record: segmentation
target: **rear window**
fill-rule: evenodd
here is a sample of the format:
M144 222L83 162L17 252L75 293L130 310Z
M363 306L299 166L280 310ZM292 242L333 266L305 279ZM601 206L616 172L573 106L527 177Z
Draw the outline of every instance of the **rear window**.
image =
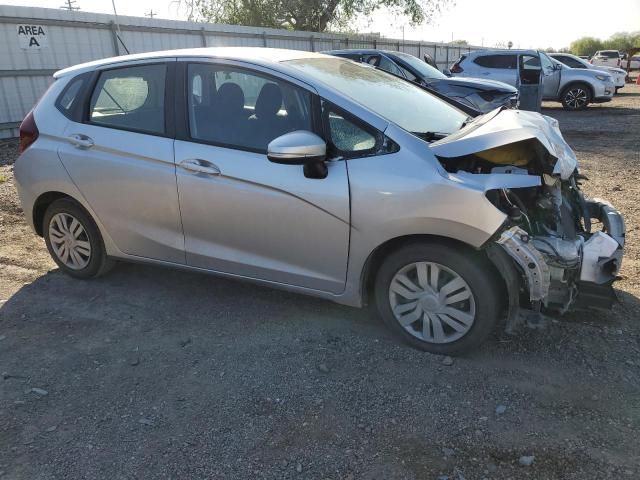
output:
M474 59L474 63L481 66L488 68L503 69L517 69L517 58L515 54L503 54L505 55L497 54L494 55L489 55L479 56Z
M619 58L619 52L617 51L602 51L601 50L600 55L608 58Z

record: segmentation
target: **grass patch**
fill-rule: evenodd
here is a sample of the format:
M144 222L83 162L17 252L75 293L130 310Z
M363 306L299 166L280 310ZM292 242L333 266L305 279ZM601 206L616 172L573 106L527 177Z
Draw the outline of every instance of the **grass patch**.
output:
M8 179L8 177L6 175L2 174L0 174L0 184L1 184L7 181Z

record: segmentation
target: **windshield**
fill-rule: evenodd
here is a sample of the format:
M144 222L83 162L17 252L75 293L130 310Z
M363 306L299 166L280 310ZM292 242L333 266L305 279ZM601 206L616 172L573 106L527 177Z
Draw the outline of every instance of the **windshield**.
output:
M447 135L461 128L467 118L465 114L452 106L411 83L387 73L361 64L335 57L291 59L285 63L302 71L328 86L347 96L402 128L413 133L439 133Z
M440 71L417 58L409 54L401 53L395 53L394 51L394 55L407 64L419 73L423 78L428 79L446 79L447 77Z

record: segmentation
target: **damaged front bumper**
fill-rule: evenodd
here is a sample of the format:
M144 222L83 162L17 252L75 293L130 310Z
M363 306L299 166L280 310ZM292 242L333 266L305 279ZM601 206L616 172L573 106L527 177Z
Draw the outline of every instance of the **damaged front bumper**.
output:
M540 326L543 322L543 311L563 313L570 310L593 308L610 309L616 298L612 284L618 277L623 255L625 236L625 224L622 215L608 203L598 199L585 202L587 220L595 219L602 224L602 230L594 233L588 231L579 235L574 241L555 238L532 237L518 225L505 229L495 241L486 246L487 254L505 280L508 297L507 333L512 333L521 325L525 323L532 327Z

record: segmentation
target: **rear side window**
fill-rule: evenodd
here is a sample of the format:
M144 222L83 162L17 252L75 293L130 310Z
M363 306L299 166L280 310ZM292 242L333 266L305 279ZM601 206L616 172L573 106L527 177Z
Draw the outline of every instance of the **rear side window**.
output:
M491 55L479 56L474 59L474 63L481 66L488 68L503 69L517 69L517 58L515 54L513 55L509 54L505 55L498 55Z
M56 101L56 106L60 112L70 119L73 117L73 112L79 101L80 93L87 77L86 75L80 75L70 81Z
M100 76L91 97L89 116L92 123L110 127L163 135L165 131L165 110L164 105L165 91L166 65L155 64L114 69L103 72Z

